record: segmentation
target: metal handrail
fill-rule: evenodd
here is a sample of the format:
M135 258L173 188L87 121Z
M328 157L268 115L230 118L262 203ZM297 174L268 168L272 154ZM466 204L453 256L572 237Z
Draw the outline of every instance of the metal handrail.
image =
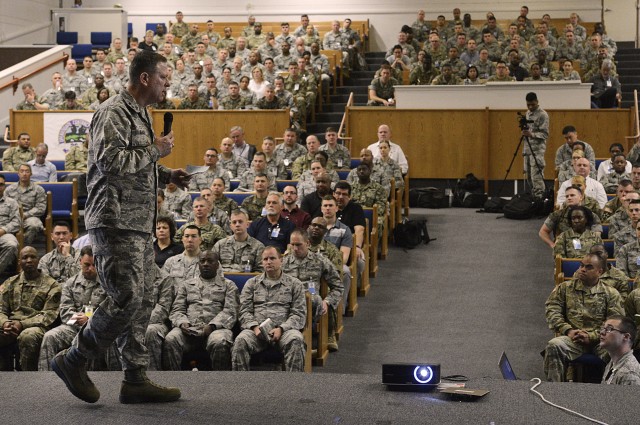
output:
M628 140L631 139L636 140L640 139L640 118L638 106L638 94L637 90L634 90L634 98L635 118L635 122L636 134L633 136L627 136L624 138Z
M13 86L13 94L15 94L19 86L20 82L29 78L36 74L40 73L56 63L60 62L64 65L69 58L69 54L65 53L64 52L62 58L53 60L30 72L20 77L16 77L14 76L12 80L0 86L0 90L3 90L9 87Z
M346 120L347 108L353 105L354 100L354 94L355 93L351 92L347 103L345 106L345 111L342 118L340 126L338 132L338 138L344 141L344 145L350 150L350 143L352 138L350 137L344 137L342 136L346 125Z

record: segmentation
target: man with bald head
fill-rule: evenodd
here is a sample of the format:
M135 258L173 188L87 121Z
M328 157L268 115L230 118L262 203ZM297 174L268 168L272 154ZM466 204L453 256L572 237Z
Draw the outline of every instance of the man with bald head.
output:
M381 141L385 141L389 143L390 149L389 155L399 166L403 175L408 174L408 162L402 149L398 144L391 142L391 129L389 125L383 124L378 127L377 135L378 133L378 141L369 145L367 148L371 151L374 158L379 158L380 154L379 145Z
M370 180L379 184L384 188L387 196L389 195L390 185L390 178L385 171L380 165L374 164L374 158L371 150L367 148L368 149L362 149L360 153L361 163L367 164L370 169ZM349 173L346 180L353 186L358 180L357 168L353 168Z
M326 173L322 173L315 177L316 185L316 191L304 196L301 203L301 209L307 212L312 217L317 217L322 216L322 211L321 209L323 197L330 194L332 190L331 185L331 177Z
M596 180L590 177L591 167L590 161L586 158L578 158L573 165L575 175L581 176L585 178L586 184L585 195L593 198L599 203L600 208L604 208L607 201L607 197L606 192L602 184ZM557 205L562 205L565 201L565 190L572 184L570 180L566 180L561 186L558 192Z
M304 171L309 170L311 163L314 159L316 154L320 149L320 142L318 138L314 135L309 135L306 140L307 154L297 158L293 163L291 170L292 174L291 178L294 180L298 180ZM332 167L327 163L327 169Z

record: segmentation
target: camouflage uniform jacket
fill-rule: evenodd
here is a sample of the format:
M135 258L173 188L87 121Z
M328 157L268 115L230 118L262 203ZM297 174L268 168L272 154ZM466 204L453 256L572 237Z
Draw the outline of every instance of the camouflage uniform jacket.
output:
M70 247L70 256L63 256L56 247L50 252L44 255L39 261L38 268L43 272L54 278L58 283L62 284L80 271L79 259L81 250Z
M26 280L23 272L6 280L0 287L0 324L13 319L21 322L23 328L36 327L49 328L57 318L60 304L61 290L60 285L51 277L43 273L34 280Z
M588 332L591 344L599 342L599 329L608 317L615 314L623 315L622 299L616 290L600 282L590 288L586 287L580 279L573 279L564 282L555 287L545 303L545 313L547 322L550 329L563 335L572 329L581 329Z
M0 199L0 229L2 229L8 234L16 234L20 229L22 222L19 210L19 204L13 199L2 196Z
M449 80L445 80L443 73L439 75L432 80L431 85L462 85L463 83L462 79L456 74L452 73Z
M249 329L262 323L265 319L270 318L275 326L282 328L283 333L291 329L302 330L305 325L307 313L306 309L305 286L296 278L282 273L279 279L275 281L266 277L265 272L248 280L244 287L240 296L240 324L242 329Z
M179 188L172 192L166 190L164 191L165 199L164 207L170 212L179 215L183 219L187 219L192 209L192 202L189 193Z
M211 184L215 178L222 177L225 181L225 190L228 191L230 187L230 180L226 174L226 171L221 167L218 164L213 171L209 168L208 170L203 173L200 173L193 176L189 184L189 191L200 191L206 188L210 188Z
M351 196L352 200L364 207L376 207L378 215L378 225L383 224L386 211L387 211L387 196L384 188L379 184L373 181L368 184L364 185L359 182L354 182L352 185L352 194Z
M171 25L170 32L172 34L176 37L182 37L189 33L189 28L187 23L183 21L184 22L176 22Z
M198 257L199 253L192 257L187 257L186 252L170 257L165 263L162 269L162 272L165 276L173 278L174 283L179 282L199 276L199 261Z
M213 247L213 251L217 253L223 270L227 272L262 272L261 257L264 246L261 242L248 235L246 241L236 241L234 236L230 236L217 242Z
M213 200L213 205L217 208L227 213L228 217L230 217L232 212L233 211L239 208L238 204L233 200L224 196L222 198Z
M438 70L432 67L428 72L421 63L416 63L412 65L409 77L409 84L414 85L429 85L439 74Z
M268 174L275 175L277 180L288 180L288 175L287 171L282 161L279 161L275 154L267 160L267 166Z
M44 103L48 104L51 110L57 109L64 101L64 91L61 89L56 89L52 88L45 91L40 97L38 101L40 103Z
M219 271L213 279L206 279L198 277L180 283L176 288L176 296L171 309L170 319L173 326L178 327L186 323L192 326L214 325L218 329L232 329L236 323L238 315L239 299L237 286L231 280L224 278Z
M572 228L559 235L556 239L556 243L554 249L554 256L559 255L564 258L581 258L589 252L592 246L603 243L600 236L590 230L586 230L581 234L577 234Z
M212 211L208 214L208 219L210 223L220 226L227 234L231 234L230 225L229 215L226 211L219 208L212 204ZM194 221L195 219L193 212L189 216L188 221Z
M281 109L285 109L289 106L285 100L276 96L272 101L268 101L266 97L262 97L257 101L256 105L258 109L272 110Z
M233 110L244 109L246 106L251 104L251 100L246 97L239 95L235 99L228 95L220 99L219 106L219 110Z
M315 87L309 80L301 76L295 78L290 74L285 80L285 89L290 92L294 96L307 96L307 94L314 93Z
M89 169L87 177L88 195L85 211L85 220L87 229L94 229L104 227L137 231L150 234L154 234L157 203L157 180L168 183L170 179L171 170L156 163L160 158L160 152L153 143L154 137L151 118L147 110L141 107L126 90L104 102L106 106L94 113L90 129L91 139L88 159Z
M335 309L341 300L344 289L340 276L340 273L326 256L310 251L308 251L306 258L298 258L291 253L284 256L282 263L282 270L283 272L300 280L307 290L310 282L314 282L316 290L316 294L320 294L321 279L325 280L328 286L328 291L325 301Z
M623 302L625 301L629 294L629 279L624 272L617 268L607 264L608 268L607 271L600 276L600 282L604 283L604 284L617 290L621 297Z
M539 106L535 111L527 111L526 115L526 119L532 121L529 125L532 135L529 139L529 143L525 144L524 149L524 154L538 154L540 150L544 151L549 134L549 115ZM528 145L531 145L532 152L531 152Z
M631 176L628 173L624 172L622 174L618 174L618 173L614 171L607 174L599 181L604 187L606 194L615 194L617 190L619 184L621 180L631 180Z
M26 149L17 146L6 149L3 154L2 161L2 165L3 171L15 171L17 172L20 165L29 161L35 158L35 149L30 147Z
M87 172L87 168L88 148L83 145L85 144L77 144L71 148L65 157L65 170L75 170Z
M225 176L225 180L229 180L233 178L238 178L246 171L247 167L245 160L238 157L234 154L229 160L220 155L219 158L218 166L227 172Z
M640 288L637 288L630 292L624 303L624 307L626 315L634 320L637 326L640 326ZM640 338L636 338L634 345L634 349L640 348Z
M372 182L376 182L382 186L388 197L388 192L390 188L390 178L382 167L374 163L373 167L371 169L371 174L370 178ZM357 169L352 169L348 175L346 180L353 186L359 180L357 174Z
M216 242L226 237L226 232L219 226L208 221L202 225L197 225L194 221L190 221L177 230L174 238L174 242L181 243L184 230L188 225L195 225L200 228L201 234L201 251L212 249Z
M280 143L282 144L277 145L274 152L274 156L276 156L278 162L282 162L288 168L292 167L292 165L295 161L299 157L307 154L307 149L303 146L297 143L295 143L293 147L289 147L284 143Z
M550 213L544 223L546 227L552 231L557 236L570 229L568 221L569 206L563 206L563 207ZM594 222L590 230L594 232L602 232L601 220L599 216L601 212L597 203L593 198L587 197L584 205L592 211L594 215Z
M640 268L640 245L637 240L634 240L626 244L619 249L616 255L616 267L625 273L629 278L634 279L637 275Z
M242 191L249 192L254 190L254 182L256 171L251 167L245 171L240 178L239 186L234 190L240 192ZM277 175L267 168L263 173L267 174L268 180L268 191L277 191L277 187L276 182Z
M153 297L154 306L149 319L149 324L164 324L170 326L169 315L174 298L175 298L174 279L164 273L157 265L155 269L156 276L154 280Z
M25 189L18 183L8 186L4 194L4 195L17 201L23 207L23 217L25 218L35 217L39 218L43 216L46 210L46 194L43 188L39 185L31 183Z
M207 102L203 98L199 97L194 101L192 101L188 98L184 98L181 102L177 109L184 109L195 110L210 109Z
M631 220L625 210L619 209L610 219L609 234L609 238L614 240L614 255L616 255L623 246L636 240L636 233Z
M404 180L401 169L397 162L390 158L387 162L383 161L379 158L374 159L374 164L379 166L383 169L390 179L393 178L395 182L395 188L399 189L404 187Z
M325 151L329 157L329 161L333 164L338 168L349 168L351 160L351 154L349 150L343 145L337 144L334 150L328 144L324 144L320 146L320 151Z
M490 59L485 62L478 61L474 64L478 70L478 78L483 79L487 79L492 76L496 74L496 66Z
M333 264L337 271L342 272L343 261L342 254L337 247L327 240L323 239L320 243L316 245L310 244L309 249L310 251L324 256Z
M604 208L603 209L603 219L605 220L609 220L622 206L620 199L616 196L610 200L606 203Z
M395 90L394 86L400 84L396 79L392 78L386 84L381 81L380 78L375 78L371 83L368 88L368 90L374 90L376 96L386 100L395 97Z
M74 91L78 100L87 88L87 79L83 76L77 73L70 77L66 71L63 75L62 85L64 91Z
M65 324L70 320L75 313L80 313L84 312L84 306L91 304L95 309L105 299L106 293L97 280L88 280L79 272L66 280L62 285L61 289L60 308L59 313L62 323ZM80 326L76 324L78 329Z
M245 210L248 214L251 221L253 221L261 217L264 208L266 204L266 196L263 198L259 198L255 195L251 195L244 199L240 207Z

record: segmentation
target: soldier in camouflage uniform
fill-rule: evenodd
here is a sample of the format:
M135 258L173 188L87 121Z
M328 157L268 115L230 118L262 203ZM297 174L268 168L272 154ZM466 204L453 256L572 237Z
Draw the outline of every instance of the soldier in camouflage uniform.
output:
M609 220L610 224L609 229L609 238L614 240L614 255L616 255L623 246L636 240L636 234L635 229L636 225L640 219L640 195L633 192L625 196L624 204L626 204L623 208L617 211Z
M565 58L572 61L579 61L583 56L584 51L583 50L582 44L576 41L573 31L566 31L564 37L560 39L556 49L556 58Z
M319 150L327 153L329 157L329 161L339 169L348 168L350 167L351 157L350 151L343 145L337 143L338 137L337 131L332 127L328 127L325 133L325 137L326 143L320 146Z
M44 104L44 103L48 104L51 110L55 110L63 103L64 99L64 92L62 89L62 75L58 72L54 72L52 75L52 88L47 90L41 95L39 99L39 103Z
M357 168L358 181L352 183L352 199L363 207L374 207L377 209L379 234L382 234L381 230L383 229L387 207L387 195L383 186L371 179L371 169L369 165L365 163L361 163Z
M232 110L245 109L246 105L250 105L250 99L240 95L238 82L232 81L229 85L228 89L229 93L228 95L223 97L219 102L218 110Z
M4 195L17 201L23 209L23 226L25 234L24 239L25 244L30 244L35 240L37 236L43 232L44 228L41 218L44 216L46 209L46 193L42 187L31 182L31 167L26 164L21 164L18 169L19 182L6 188Z
M94 310L104 299L106 295L97 278L97 273L94 265L93 252L91 246L87 245L80 250L79 271L74 275L61 284L61 293L59 314L62 324L46 332L43 337L38 364L38 371L51 371L51 361L57 353L71 346L73 340L79 330L89 319ZM91 370L117 370L121 368L118 357L116 344L114 344L103 360L105 364L93 364ZM69 323L70 319L74 323Z
M608 286L616 289L620 295L624 303L629 294L629 279L623 271L607 262L606 270L604 272L600 277L600 282L601 282ZM608 254L603 244L597 244L592 246L589 253L597 255L606 261L608 260Z
M169 258L165 263L162 269L163 274L173 279L173 285L179 282L198 276L199 272L197 266L202 241L199 228L194 225L183 226L185 229L182 238L182 242L184 246L184 250L182 253Z
M373 79L371 83L368 87L369 95L369 100L366 106L391 106L395 105L395 90L394 86L400 84L397 80L391 77L391 68L387 65L382 65L380 69L380 77Z
M182 37L186 35L189 31L189 27L187 23L183 21L183 13L179 11L176 14L177 22L170 25L170 33L177 37Z
M252 161L251 167L242 174L238 187L233 191L238 192L249 192L254 191L254 183L255 177L259 174L266 174L269 182L268 187L268 191L276 191L277 189L276 180L278 176L274 172L275 170L267 168L266 155L262 152L256 152Z
M299 180L304 171L310 170L311 163L315 160L315 156L318 151L319 153L320 142L315 135L309 135L306 140L307 151L306 155L300 156L293 162L291 169L291 179L295 180Z
M239 302L237 286L231 281L224 278L219 268L218 254L211 251L203 251L199 256L199 264L200 276L180 283L176 289L176 297L172 307L170 317L173 328L166 337L163 349L163 361L165 370L181 370L182 355L200 348L205 348L209 355L213 370L231 370L231 350L233 343L233 335L232 330L237 320Z
M463 80L455 73L452 66L448 63L444 63L441 67L441 74L437 76L432 80L431 85L459 85L463 84Z
M291 251L283 257L282 268L283 272L300 280L312 296L312 317L315 322L319 321L322 315L328 314L328 341L331 351L337 351L337 344L335 336L336 318L336 311L343 295L344 289L340 274L341 269L337 269L327 257L309 250L309 235L303 229L296 229L291 234L290 241ZM328 287L328 293L324 299L319 295L323 279Z
M259 218L263 215L263 211L265 207L268 193L267 187L268 183L268 178L266 174L256 174L254 180L254 190L257 194L249 196L242 201L241 208L247 212L251 221L253 221Z
M292 62L288 65L289 75L284 82L286 90L292 94L296 106L304 117L314 106L316 85L312 84L307 78L301 75L298 64L294 62Z
M15 264L18 256L18 242L15 235L20 230L21 224L21 217L18 202L12 199L5 197L4 193L6 185L4 176L0 175L0 273L4 273L9 267Z
M616 267L623 271L630 279L635 279L640 268L640 244L638 240L640 233L640 222L636 222L635 227L635 232L636 234L634 240L622 246L618 251L616 255ZM640 205L640 204L631 204L634 205Z
M525 159L525 169L528 181L532 189L533 195L539 198L543 197L545 192L544 173L545 161L544 156L546 149L546 142L549 135L549 118L547 113L539 106L537 97L535 93L531 92L526 95L527 108L526 119L532 121L522 133L525 138L523 151Z
M593 213L587 208L583 206L572 206L570 209L567 219L571 228L559 235L556 239L553 253L554 257L558 255L564 258L580 258L589 252L592 246L603 243L599 234L589 230L593 224Z
M187 219L192 209L192 203L191 198L188 192L180 188L176 185L172 183L168 183L164 191L165 199L164 208L172 214L173 214L176 219Z
M193 203L193 208L194 220L187 223L175 232L174 242L180 243L185 232L183 229L187 229L190 225L197 226L200 230L200 235L202 242L202 250L209 250L214 246L216 242L226 237L226 233L220 226L209 221L208 217L211 209L211 205L208 201L201 197L197 197Z
M88 141L83 141L85 142L74 145L65 156L65 170L74 170L86 172L87 170L88 146Z
M275 140L271 136L267 136L263 138L262 147L262 152L265 154L267 170L267 175L275 175L277 180L288 180L288 174L283 162L275 155Z
M360 154L361 162L367 164L370 168L371 172L370 177L371 181L378 183L383 187L388 196L390 188L390 180L389 175L385 171L383 167L375 164L372 152L371 150L366 148L361 150ZM359 180L357 168L351 170L347 177L346 181L352 185Z
M231 138L225 137L221 142L219 160L219 166L226 171L226 175L224 177L226 181L239 178L247 168L247 164L244 159L239 157L233 153L234 142Z
M215 209L220 209L225 212L226 212L229 217L233 211L239 208L237 204L233 199L227 198L224 194L225 180L219 177L214 179L211 186L212 194L213 195L211 201Z
M229 214L224 210L215 206L213 203L213 191L209 188L205 188L200 191L200 196L204 199L209 203L210 211L208 216L208 220L213 224L220 226L226 233L228 235L232 234L230 227ZM188 221L192 221L196 218L193 212L189 215Z
M145 344L149 353L149 363L148 370L162 370L162 352L163 342L166 336L171 331L171 324L169 319L169 315L175 296L174 286L183 280L178 280L164 274L158 266L154 270L154 280L153 299L154 305L145 334Z
M195 49L197 44L201 39L198 33L198 24L191 24L189 32L183 36L182 35L181 42L181 46L185 52L191 49Z
M614 170L611 172L604 175L600 180L600 182L604 187L607 194L613 194L617 192L618 186L621 181L626 180L630 180L631 178L630 174L626 172L626 158L624 154L617 154L612 158L612 162Z
M77 250L71 246L71 240L73 236L69 224L65 222L56 222L53 227L51 238L54 243L55 247L52 251L44 255L40 260L39 265L39 269L53 278L61 285L73 276L77 274L79 270L79 264L80 250Z
M37 267L38 261L37 251L33 247L27 246L20 252L20 264L23 271L19 274L6 280L0 287L0 321L3 331L0 335L0 347L6 347L16 343L20 353L20 366L23 371L38 371L38 357L43 336L57 318L60 301L61 290L59 284L51 277L39 271ZM7 351L0 359L0 371L13 371L13 365Z
M71 91L75 93L77 97L81 96L87 88L87 79L78 73L77 72L77 65L75 59L68 59L65 67L66 71L63 75L62 82L63 92Z
M306 348L301 330L305 327L306 315L305 287L299 280L282 272L282 254L274 247L266 247L262 254L262 262L264 273L247 281L240 296L239 322L243 330L236 338L232 351L232 370L249 370L250 358L252 354L262 351L271 346L283 353L286 371L303 371ZM268 318L272 321L274 327L269 333L270 341L265 340L260 331L259 325Z
M35 158L35 149L30 147L31 136L27 133L19 133L17 141L17 146L11 147L4 151L2 159L2 167L3 171L18 171L18 167L22 164L26 164L27 163Z
M599 281L599 277L604 273L606 262L596 254L587 254L582 260L582 264L574 279L562 283L555 287L545 303L547 323L550 329L560 335L552 339L548 342L545 352L544 369L547 380L559 382L566 381L566 368L569 362L586 353L592 352L605 360L607 351L599 347L599 330L608 316L624 313L621 297L616 290Z
M265 90L265 95L257 101L256 105L258 109L270 110L283 109L287 109L288 105L285 99L279 98L275 95L275 89L272 85L268 85Z
M224 49L235 48L236 43L236 39L232 36L232 29L229 27L224 27L223 31L224 37L220 38L220 39L217 46L219 50Z
M247 232L249 221L247 213L241 210L234 210L231 215L231 224L233 235L219 241L214 245L213 250L218 256L223 271L228 272L262 272L261 256L264 246L261 242L250 236Z
M212 147L207 149L204 155L204 166L209 167L207 171L194 175L189 184L189 191L199 191L205 188L210 188L214 178L223 176L224 172L223 168L218 166L218 150ZM227 186L225 189L229 189Z
M295 129L291 128L285 130L283 138L284 142L276 146L274 155L277 157L277 161L282 162L289 171L293 164L298 157L305 155L307 151L305 147L297 143L297 134Z
M74 395L84 401L94 403L99 399L100 393L85 372L87 359L100 358L117 337L125 376L120 392L120 402L125 403L164 402L177 400L181 395L179 389L161 387L149 380L145 372L148 362L148 354L144 344L145 333L153 305L153 271L155 267L152 235L154 231L157 202L156 198L158 181L184 186L189 182L185 170L172 170L157 164L157 160L170 154L173 147L173 133L156 139L146 106L160 100L162 93L169 85L166 58L149 51L141 51L134 57L130 68L131 80L128 89L105 101L109 104L95 112L91 124L91 143L89 148L88 197L85 216L86 224L93 249L96 267L107 296L74 340L72 348L59 353L52 362L52 367Z
M177 109L188 109L195 110L210 109L208 103L203 98L199 96L197 84L189 84L187 91L188 92L187 97L183 99Z

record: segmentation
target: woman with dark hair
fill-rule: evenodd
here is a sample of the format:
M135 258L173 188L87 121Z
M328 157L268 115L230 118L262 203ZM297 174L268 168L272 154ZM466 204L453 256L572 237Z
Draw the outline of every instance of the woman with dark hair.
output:
M601 237L590 229L594 222L594 216L590 209L581 205L570 206L567 219L570 229L560 234L556 240L554 251L554 256L559 255L564 258L581 258L589 252L592 246L602 243Z
M464 81L464 85L480 85L483 83L478 79L479 75L477 67L474 65L470 65L466 72L466 77Z
M158 267L162 268L167 259L183 252L184 250L184 246L173 241L176 231L176 224L172 217L168 216L159 216L156 221L156 239L153 245L154 246L155 260Z
M110 97L109 89L106 87L102 87L104 88L99 89L97 93L97 100L90 105L89 108L91 110L96 110L99 105L105 101Z
M434 78L440 74L438 70L432 65L432 57L425 51L421 49L418 53L418 58L417 62L413 64L410 73L410 85L430 85Z

